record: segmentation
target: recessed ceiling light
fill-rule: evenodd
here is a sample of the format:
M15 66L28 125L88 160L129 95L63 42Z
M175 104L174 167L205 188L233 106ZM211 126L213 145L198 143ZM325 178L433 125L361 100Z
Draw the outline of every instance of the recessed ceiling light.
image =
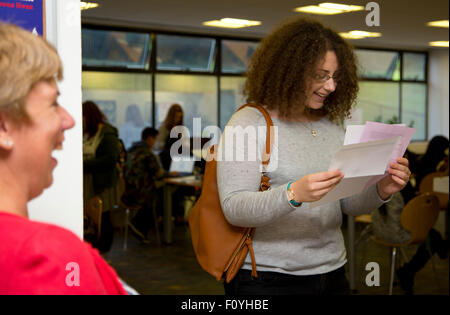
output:
M99 6L99 4L97 3L90 2L86 2L82 1L81 3L80 1L81 10L85 10L95 8Z
M345 12L360 11L365 10L365 7L361 6L352 5L348 5L336 3L330 3L326 2L328 3L322 3L318 5L319 7L323 8L340 10Z
M432 41L434 42L429 42L429 45L435 47L449 47L449 41Z
M314 14L326 15L330 15L339 14L355 11L360 11L365 9L364 7L360 6L340 4L338 3L331 3L327 2L325 3L321 3L318 5L313 5L295 8L294 11L298 12Z
M434 27L438 27L449 28L449 20L437 20L439 21L434 21L426 23L427 26Z
M242 19L228 18L221 18L223 19L203 22L202 24L206 26L218 27L229 28L238 28L254 26L260 25L262 23L259 21L255 21Z
M369 32L363 31L356 30L348 32L343 32L339 33L340 36L347 39L360 39L370 37L381 37L382 35L381 33L375 32Z

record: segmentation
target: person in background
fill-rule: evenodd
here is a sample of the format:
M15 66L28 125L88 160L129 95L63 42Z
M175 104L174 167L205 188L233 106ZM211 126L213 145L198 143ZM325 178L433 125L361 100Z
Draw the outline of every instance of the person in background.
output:
M159 156L162 167L167 172L169 172L172 160L171 151L173 145L179 145L177 153L182 155L185 148L190 146L190 139L184 132L178 133L178 137L171 138L170 133L174 127L183 126L183 110L180 104L172 104L161 127L160 127L156 145L156 149L160 151ZM187 196L191 196L195 194L195 190L191 187L179 187L173 196L173 211L175 223L178 225L185 225L184 211L185 205L185 200ZM185 150L187 154L190 154L190 147L189 150Z
M124 124L120 127L119 134L120 138L123 140L126 151L131 147L132 143L139 140L141 131L147 125L145 123L138 105L134 104L130 104L126 109L125 120Z
M94 245L103 253L108 252L112 246L114 231L111 221L111 210L118 204L117 187L120 172L118 167L118 163L120 159L120 149L117 129L107 122L105 116L94 102L90 101L85 101L82 106L83 128L83 156L84 178L84 201L87 202L91 197L98 196L102 199L103 209L102 222L100 240Z
M427 175L437 171L439 163L445 159L449 146L449 140L443 136L435 136L430 141L424 155L417 158L415 165L415 169L412 169L415 181L415 185L411 185L412 179L408 184L411 190L403 190L393 195L392 199L381 207L372 213L372 222L371 227L375 236L380 239L393 243L408 243L410 239L410 233L402 227L400 219L403 208L414 196L418 195L421 181ZM413 294L414 282L415 274L423 268L429 260L433 254L437 253L442 260L448 257L448 241L444 240L438 231L432 228L428 235L427 241L420 245L411 260L398 269L397 273L402 289L409 295Z
M157 180L161 179L166 173L161 167L157 158L152 150L156 142L158 131L151 127L146 127L141 134L141 141L135 142L129 150L124 174L125 186L125 191L122 197L122 201L128 205L137 205L142 207L133 219L130 227L133 235L144 243L148 241L147 237L152 221L152 208L154 199L157 198Z
M167 171L169 170L171 162L170 150L172 146L179 138L171 138L170 135L172 128L183 125L183 110L180 104L173 104L170 108L163 123L159 129L159 132L156 145L156 149L160 152L159 156L163 168Z
M252 57L244 90L248 102L260 104L268 111L279 134L273 140L273 152L266 172L261 170L261 155L241 161L229 161L222 159L217 160L217 181L220 200L225 217L231 225L243 227L256 227L253 244L257 273L257 277L252 277L252 263L249 254L233 281L224 284L226 295L274 295L287 294L326 295L349 294L349 284L345 274L346 252L341 226L343 213L353 216L368 213L377 208L406 185L410 174L407 159L400 157L388 166L389 175L359 194L313 208L309 204L321 199L342 180L344 175L338 170L328 170L332 157L342 146L344 133L338 122L347 117L356 98L358 90L357 68L354 53L349 44L334 31L315 21L297 17L282 25L263 40ZM252 146L258 148L257 152L263 152L265 140L249 136L247 141L235 141L229 146L224 139L233 139L235 130L256 130L267 127L263 115L255 108L247 107L235 113L228 123L219 143L219 156L227 156L227 149L236 152L248 152ZM258 192L262 173L270 179L271 190Z
M75 123L70 114L57 101L59 93L57 83L63 76L61 61L55 49L40 36L36 36L16 26L0 23L0 71L1 75L0 96L0 294L126 294L124 287L114 271L91 246L70 231L55 225L29 220L28 202L42 194L43 190L51 186L57 161L52 157L53 151L62 149L66 131L72 128ZM79 273L79 277L69 274L76 269ZM64 211L63 204L60 211Z

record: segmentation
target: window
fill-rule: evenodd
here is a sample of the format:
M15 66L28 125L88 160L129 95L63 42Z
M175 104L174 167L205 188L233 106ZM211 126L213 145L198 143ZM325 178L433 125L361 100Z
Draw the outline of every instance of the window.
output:
M246 103L243 93L246 72L251 58L260 43L256 40L223 38L219 36L171 34L162 34L157 32L131 31L126 29L112 30L99 30L97 26L84 27L82 32L83 52L83 100L91 99L97 102L113 124L117 126L128 148L132 142L139 139L141 130L144 125L153 125L158 129L164 120L170 105L178 103L184 108L184 124L193 135L195 118L201 118L201 130L208 126L219 126L222 130L238 107ZM427 52L421 52L362 48L354 50L357 60L360 90L356 102L354 118L346 123L359 123L363 124L367 121L376 121L386 123L403 123L417 128L413 140L426 140L427 132ZM132 116L142 117L137 123L130 123ZM128 132L125 128L134 129Z
M82 60L83 66L102 67L112 67L132 69L148 69L151 44L149 34L126 32L111 31L95 30L82 28Z
M414 135L413 140L426 140L426 98L427 100L426 84L420 83L402 83L402 106L401 121L407 125L415 128L416 130Z
M156 103L155 114L156 128L159 128L163 122L171 105L177 103L181 105L184 113L183 117L184 121L184 125L188 128L191 136L193 135L193 126L194 118L201 118L201 131L207 126L217 126L217 82L215 76L195 75L165 74L157 74L155 80L155 99Z
M400 80L400 74L399 70L400 66L399 52L382 51L368 50L357 49L355 52L357 58L358 66L358 74L360 78L365 79L381 79L392 80L396 81Z
M147 74L113 73L109 72L90 72L84 71L82 75L82 96L83 101L90 100L94 101L100 108L107 117L109 122L119 129L119 136L125 144L126 149L129 149L133 142L140 140L142 129L152 125L151 86L151 76Z
M403 53L403 70L402 74L403 76L403 80L425 81L426 77L426 55L418 53Z
M258 46L258 42L239 41L233 40L223 40L221 49L222 56L222 60L221 69L223 73L244 73L247 69L250 59L252 55Z
M214 72L215 40L210 38L164 35L157 35L157 54L156 58L157 70L186 71Z
M399 83L383 82L374 82L368 81L359 83L360 90L358 95L356 108L360 108L362 111L362 117L363 123L366 121L373 121L387 123L393 122L398 123L399 121Z
M220 128L223 129L233 114L240 106L245 104L246 102L243 95L243 90L245 82L245 77L220 77L220 88L221 86L220 95Z
M360 79L359 85L360 89L357 100L358 114L362 114L362 124L366 121L374 121L386 123L402 123L415 128L416 131L412 140L426 140L427 118L427 93L426 72L427 54L418 52L404 52L357 49L356 54L358 58L358 68Z

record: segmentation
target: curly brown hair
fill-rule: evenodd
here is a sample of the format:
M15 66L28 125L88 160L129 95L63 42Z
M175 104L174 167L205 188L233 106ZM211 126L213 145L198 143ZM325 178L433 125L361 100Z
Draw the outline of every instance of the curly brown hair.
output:
M352 47L333 30L316 21L298 17L284 23L263 40L251 59L244 91L248 101L266 105L269 110L276 110L280 118L289 119L303 113L321 117L325 116L332 121L341 120L349 116L350 110L356 99L359 90L358 86L356 60ZM315 69L324 58L327 51L333 51L336 55L339 63L338 76L339 82L335 91L327 97L322 108L318 110L309 109L305 106L307 90L313 79Z

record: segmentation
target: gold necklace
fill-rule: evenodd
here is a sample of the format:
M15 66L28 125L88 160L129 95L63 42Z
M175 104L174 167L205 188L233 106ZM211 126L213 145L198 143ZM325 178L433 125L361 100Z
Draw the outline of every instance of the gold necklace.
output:
M306 123L309 124L309 128L305 126L304 127L308 129L309 130L310 130L312 136L315 137L317 136L317 130L316 130L312 127L312 123L308 120L307 119Z

